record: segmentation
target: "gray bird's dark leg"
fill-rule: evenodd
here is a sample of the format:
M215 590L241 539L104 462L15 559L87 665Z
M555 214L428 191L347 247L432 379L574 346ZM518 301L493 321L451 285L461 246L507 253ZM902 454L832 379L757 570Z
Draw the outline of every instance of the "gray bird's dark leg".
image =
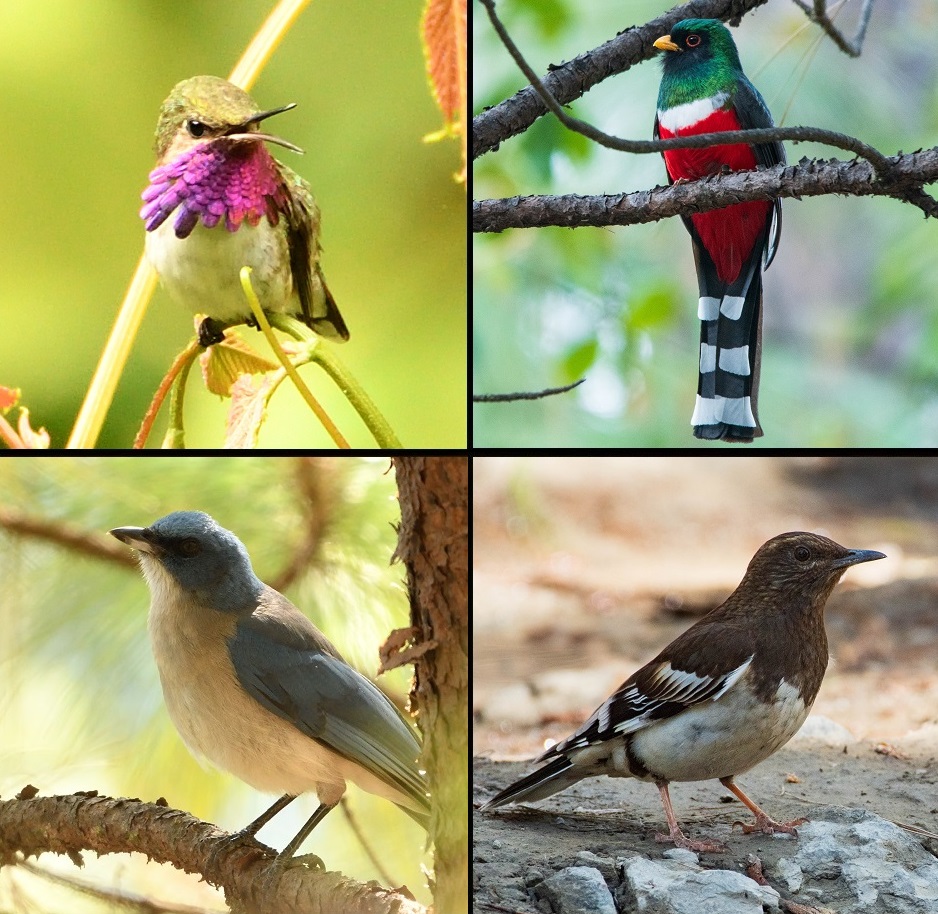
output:
M291 841L277 856L271 864L264 878L266 890L271 891L282 873L289 867L295 865L311 865L315 868L326 869L325 865L318 855L312 854L307 854L294 858L293 855L321 820L336 806L322 803L317 809L295 837Z
M317 809L297 834L278 856L278 861L285 861L293 857L294 854L321 820L333 809L336 804L328 805L323 803ZM306 855L311 857L316 855Z
M254 838L257 832L268 822L295 799L295 795L284 795L277 800L264 812L247 826L219 841L209 857L206 869L208 871L214 870L217 861L218 855L237 845L245 838Z
M276 801L263 813L247 826L240 830L239 835L246 835L253 836L271 819L293 801L297 797L294 795L284 795Z

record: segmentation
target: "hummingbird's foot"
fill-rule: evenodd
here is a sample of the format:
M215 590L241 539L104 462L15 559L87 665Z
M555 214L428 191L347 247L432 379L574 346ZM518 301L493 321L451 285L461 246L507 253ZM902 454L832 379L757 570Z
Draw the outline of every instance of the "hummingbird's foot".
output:
M224 335L223 331L226 325L211 318L205 318L201 323L198 330L198 340L200 345L206 348L220 342L224 339Z

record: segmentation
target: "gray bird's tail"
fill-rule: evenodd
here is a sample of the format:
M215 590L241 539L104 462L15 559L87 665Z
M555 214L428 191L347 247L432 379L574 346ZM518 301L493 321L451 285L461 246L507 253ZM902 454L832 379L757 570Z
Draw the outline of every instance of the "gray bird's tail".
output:
M430 817L428 811L419 811L400 804L394 804L410 817L425 830L428 830Z

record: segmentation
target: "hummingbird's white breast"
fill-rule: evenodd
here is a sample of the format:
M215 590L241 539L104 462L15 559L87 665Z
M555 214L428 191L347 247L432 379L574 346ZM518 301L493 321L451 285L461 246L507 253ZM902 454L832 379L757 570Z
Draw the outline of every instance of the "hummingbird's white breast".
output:
M195 313L203 314L223 322L233 322L247 318L252 313L240 283L240 270L245 265L253 268L252 282L264 311L300 314L299 301L294 292L286 235L282 225L273 226L263 217L255 227L244 222L234 233L228 230L223 221L210 229L198 223L186 238L177 238L171 217L146 235L146 254L172 298Z

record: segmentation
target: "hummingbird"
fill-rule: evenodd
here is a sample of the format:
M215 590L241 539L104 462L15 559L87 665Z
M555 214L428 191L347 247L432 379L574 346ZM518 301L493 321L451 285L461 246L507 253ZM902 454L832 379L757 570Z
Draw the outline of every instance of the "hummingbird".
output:
M262 111L249 94L221 77L197 76L178 83L162 105L155 135L156 166L150 173L140 213L146 227L146 255L173 299L206 317L199 326L199 342L205 347L221 341L223 328L252 319L239 279L241 267L253 267L252 284L265 311L291 314L324 337L342 343L350 334L324 279L320 264L320 211L306 181L271 155L264 143L272 143L302 154L300 147L258 128L266 119L296 107L294 103Z
M696 438L748 442L763 434L756 412L761 351L762 271L771 264L777 247L781 225L781 204L779 200L743 203L682 218L692 238L699 290L698 316L701 322L698 393L691 421ZM710 19L688 19L677 23L668 34L653 42L664 53L654 137L663 139L696 134L775 126L765 101L744 74L733 38L722 22ZM741 143L695 149L666 150L663 154L669 183L786 162L784 148L779 141L752 145Z

